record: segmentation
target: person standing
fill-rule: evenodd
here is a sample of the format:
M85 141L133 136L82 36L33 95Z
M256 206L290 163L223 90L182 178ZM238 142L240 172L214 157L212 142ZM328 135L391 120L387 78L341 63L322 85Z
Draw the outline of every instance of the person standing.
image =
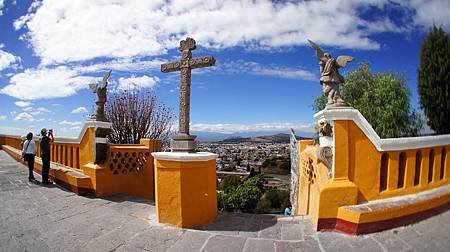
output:
M24 142L22 151L24 160L27 161L28 166L29 170L29 174L28 178L30 182L36 181L35 180L33 172L35 159L36 149L35 142L33 139L33 135L30 131L30 133L28 133L26 137L26 141Z
M47 131L44 127L41 131L41 134L42 138L40 144L42 163L42 183L45 184L51 184L53 183L48 180L49 175L50 163L50 143L54 141L53 133L51 129L47 134Z

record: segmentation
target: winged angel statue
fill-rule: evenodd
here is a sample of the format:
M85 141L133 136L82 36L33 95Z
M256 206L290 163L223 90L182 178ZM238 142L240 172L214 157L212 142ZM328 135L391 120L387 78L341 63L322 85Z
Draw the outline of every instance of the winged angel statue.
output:
M100 121L106 121L106 118L104 112L104 104L106 103L107 97L107 88L108 80L111 74L112 70L110 70L105 74L103 78L102 85L98 85L94 83L90 84L89 85L90 89L95 93L97 94L97 99L95 103L96 104L94 114L90 117L93 119Z
M340 56L335 59L328 53L324 53L318 45L309 39L308 41L311 45L316 51L316 55L320 62L319 63L321 76L320 81L323 87L323 92L328 98L327 107L332 106L344 106L346 105L340 94L339 85L344 83L344 79L342 75L338 72L338 69L346 66L346 64L355 58L351 56Z

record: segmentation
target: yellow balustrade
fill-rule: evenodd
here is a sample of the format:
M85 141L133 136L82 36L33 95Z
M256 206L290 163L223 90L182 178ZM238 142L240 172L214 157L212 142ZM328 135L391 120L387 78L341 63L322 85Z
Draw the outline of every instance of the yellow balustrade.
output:
M140 144L134 145L109 145L108 158L104 164L94 164L95 146L97 142L95 135L96 127L104 127L109 125L107 123L87 122L83 130L78 139L56 139L50 145L51 163L50 176L55 182L68 189L79 194L88 195L104 196L119 193L123 193L139 197L150 199L154 199L155 195L154 174L154 161L150 153L160 151L162 146L160 141L145 139L141 139ZM0 135L0 147L17 160L23 162L21 159L22 141L21 137ZM40 143L39 139L35 139L36 147L35 171L42 172L42 162L40 156Z
M355 234L372 232L400 225L408 224L434 214L450 209L450 162L448 156L450 148L450 135L418 137L412 138L381 139L358 111L350 108L324 110L315 115L316 120L325 119L333 125L333 165L330 169L331 176L326 175L327 168L318 157L318 147L311 142L299 141L300 158L299 171L300 176L299 203L299 214L310 216L317 229L336 229L346 232ZM417 198L415 200L405 200L409 197Z

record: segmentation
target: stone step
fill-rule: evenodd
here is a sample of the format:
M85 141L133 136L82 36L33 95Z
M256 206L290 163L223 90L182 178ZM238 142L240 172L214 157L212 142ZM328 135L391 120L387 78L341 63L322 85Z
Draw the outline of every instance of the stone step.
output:
M355 205L345 206L340 207L338 211L338 217L336 221L336 229L347 233L360 234L374 232L415 223L446 211L450 209L450 185L445 185L440 187L411 195L400 196L383 199L375 200Z

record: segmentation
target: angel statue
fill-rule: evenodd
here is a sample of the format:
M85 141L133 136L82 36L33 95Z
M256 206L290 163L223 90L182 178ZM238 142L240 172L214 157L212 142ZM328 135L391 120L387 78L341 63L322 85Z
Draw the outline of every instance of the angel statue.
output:
M102 85L98 85L94 83L90 84L89 85L89 86L93 92L97 94L97 100L95 101L96 107L95 105L95 110L91 118L92 119L99 121L107 121L107 120L104 113L104 106L106 102L107 98L107 88L108 80L111 74L112 70L110 70L105 74L103 78Z
M315 50L316 48L316 55L320 62L319 63L321 76L320 81L323 87L323 92L328 98L327 107L334 106L346 106L345 102L341 97L339 84L343 84L344 80L343 76L338 72L338 69L346 66L346 64L355 58L351 56L340 56L336 59L332 58L331 54L323 52L317 44L310 40L307 40Z

